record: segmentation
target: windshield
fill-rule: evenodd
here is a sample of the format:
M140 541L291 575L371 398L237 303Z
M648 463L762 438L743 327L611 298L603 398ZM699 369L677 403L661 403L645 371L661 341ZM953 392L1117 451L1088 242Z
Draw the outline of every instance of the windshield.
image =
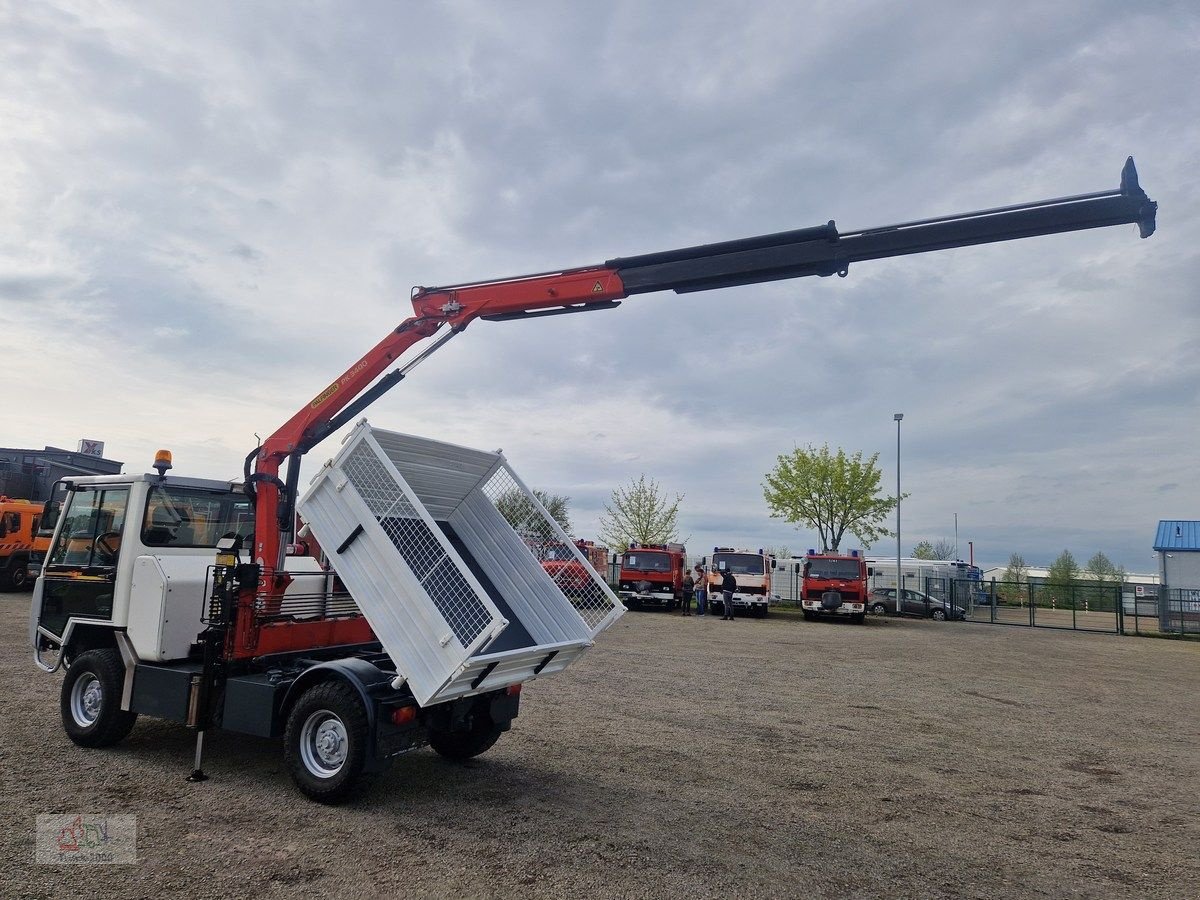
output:
M765 574L764 559L761 555L745 553L715 553L713 559L715 569L722 571L729 571L735 575L742 575L761 576Z
M808 568L807 576L811 578L852 580L860 578L861 565L859 561L847 559L821 559L817 558L809 560L806 564Z
M115 565L123 527L129 491L125 485L118 488L76 490L71 496L64 522L57 541L49 554L48 564L86 567Z
M668 554L660 552L638 552L625 554L622 564L623 568L632 570L656 572L671 572L671 562Z
M168 483L154 486L150 489L142 525L142 540L145 545L157 547L215 547L219 539L228 534L240 534L248 544L253 538L253 514L248 497L242 494L224 493L172 486Z

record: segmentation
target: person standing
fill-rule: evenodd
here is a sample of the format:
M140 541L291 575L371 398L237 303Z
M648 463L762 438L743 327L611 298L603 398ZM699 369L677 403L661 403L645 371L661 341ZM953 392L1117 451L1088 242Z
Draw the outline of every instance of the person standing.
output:
M733 621L734 617L733 595L737 585L736 580L730 571L727 568L723 575L721 586L723 601L724 614L722 619Z
M691 605L694 593L695 583L690 570L685 570L682 582L682 598L683 616L691 616Z
M703 618L706 614L706 608L707 588L705 571L702 565L698 564L695 567L696 576L694 580L695 592L697 607L697 615Z

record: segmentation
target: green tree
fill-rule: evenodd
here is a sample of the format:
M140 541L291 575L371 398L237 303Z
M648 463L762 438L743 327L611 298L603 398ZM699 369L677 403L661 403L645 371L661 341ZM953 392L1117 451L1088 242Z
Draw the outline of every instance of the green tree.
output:
M898 503L897 497L880 496L881 473L877 465L878 452L864 461L861 450L849 455L840 447L834 455L827 444L818 449L812 445L778 456L774 469L765 476L764 497L773 517L784 519L797 527L805 526L817 531L824 551L836 553L847 531L855 535L866 549L882 538L894 535L881 524Z
M624 552L632 542L645 543L667 543L678 539L677 524L679 505L684 495L676 495L672 501L655 480L648 480L643 473L637 480L613 490L609 503L605 504L605 512L600 521L600 538L603 543L618 552Z
M917 559L928 560L932 560L936 559L933 545L927 540L923 540L916 545L912 552L912 557Z
M1117 568L1103 552L1098 552L1091 557L1084 568L1084 573L1088 579L1099 582L1103 582L1116 580Z
M1083 570L1083 576L1093 582L1088 588L1086 598L1088 610L1097 610L1112 611L1119 600L1120 585L1124 580L1124 572L1112 563L1110 559L1102 552L1098 552L1089 559Z
M1028 567L1022 556L1017 553L1012 553L1007 567L1002 577L1002 584L998 586L997 590L1001 598L1007 602L1020 602L1024 592L1021 586L1027 583L1028 575Z
M498 509L507 522L519 533L526 536L532 534L544 537L541 533L546 530L541 514L523 491L515 487L499 495L495 502ZM570 534L571 530L569 515L570 498L551 494L539 489L533 489L532 493L566 533Z
M1046 582L1047 591L1050 598L1054 600L1057 605L1065 605L1071 602L1073 598L1075 586L1079 579L1081 570L1073 555L1069 550L1064 550L1050 567Z

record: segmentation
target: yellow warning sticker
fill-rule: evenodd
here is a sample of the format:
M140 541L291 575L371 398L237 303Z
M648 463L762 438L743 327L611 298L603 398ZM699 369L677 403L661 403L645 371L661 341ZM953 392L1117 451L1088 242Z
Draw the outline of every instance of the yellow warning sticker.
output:
M603 292L602 282L596 281L592 289L592 293L599 293Z

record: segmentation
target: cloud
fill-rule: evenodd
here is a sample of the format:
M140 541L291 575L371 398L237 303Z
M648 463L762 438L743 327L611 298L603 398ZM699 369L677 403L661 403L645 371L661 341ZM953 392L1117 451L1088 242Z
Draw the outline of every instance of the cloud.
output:
M778 454L810 442L878 454L887 484L895 464L894 412L903 410L904 543L946 537L953 515L983 561L1050 560L1066 545L1082 560L1097 550L1138 571L1159 517L1196 515L1200 490L1187 479L1198 434L1186 405L1200 388L1196 340L1200 193L1192 173L1199 120L1193 73L1200 14L1190 4L1010 3L1003 10L938 2L854 5L614 3L590 7L362 4L352 16L336 3L126 7L70 2L13 7L0 34L0 310L8 363L29 387L9 403L0 444L67 445L86 433L141 469L158 446L173 446L178 471L227 477L240 470L242 457L408 314L408 289L603 262L610 258L836 221L845 230L1114 187L1125 155L1135 154L1146 190L1161 202L1159 234L1140 242L1131 226L854 265L845 279L813 278L699 294L634 296L613 312L510 324L474 323L370 411L378 425L505 451L528 482L573 498L573 522L589 537L610 489L644 472L685 497L680 526L698 547L725 544L809 546L811 537L767 516L759 484Z

